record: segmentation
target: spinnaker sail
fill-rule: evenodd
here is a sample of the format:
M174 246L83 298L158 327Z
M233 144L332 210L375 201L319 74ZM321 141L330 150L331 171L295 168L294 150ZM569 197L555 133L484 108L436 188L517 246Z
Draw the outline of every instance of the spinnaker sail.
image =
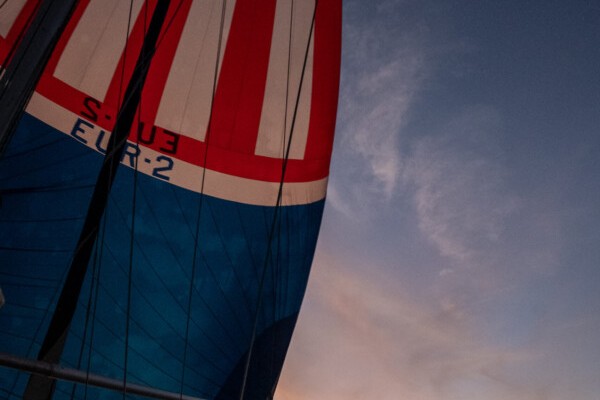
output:
M51 21L58 31L41 63L23 78L31 88L15 120L0 121L3 126L14 126L3 135L0 159L0 285L5 303L0 309L0 397L8 399L108 399L127 398L272 399L302 301L314 252L323 210L335 124L340 62L341 0L79 0L64 12L65 21ZM10 0L0 7L1 96L9 96L17 80L15 63L22 61L31 37L43 35L49 14L39 0Z

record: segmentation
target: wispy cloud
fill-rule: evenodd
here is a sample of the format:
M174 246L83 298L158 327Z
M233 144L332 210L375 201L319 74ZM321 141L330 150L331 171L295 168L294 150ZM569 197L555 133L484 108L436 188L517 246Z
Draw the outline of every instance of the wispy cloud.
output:
M402 168L402 162L399 151L400 131L405 122L407 113L426 73L426 54L422 45L424 38L422 32L404 27L400 24L382 26L381 21L385 20L386 11L358 2L349 5L374 14L370 17L349 18L344 25L345 34L341 99L338 123L338 143L337 151L353 155L354 164L339 168L344 173L338 173L338 181L343 180L346 187L348 181L361 181L361 191L351 192L356 204L378 198L388 200L393 196Z
M499 241L505 229L507 217L519 207L519 197L509 190L506 180L506 167L502 161L503 155L498 143L497 135L501 128L501 117L496 111L488 107L468 107L458 116L441 128L441 131L417 141L404 175L414 186L414 201L421 231L431 240L442 254L463 265L467 265L473 262L482 263L482 252L489 257L490 251Z

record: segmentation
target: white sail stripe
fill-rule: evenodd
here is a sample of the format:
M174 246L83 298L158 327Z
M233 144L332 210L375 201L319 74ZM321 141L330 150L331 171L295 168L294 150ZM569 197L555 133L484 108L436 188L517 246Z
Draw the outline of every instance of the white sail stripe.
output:
M278 195L279 182L267 182L230 175L208 169L205 175L204 194L227 200L248 204L266 206L275 206ZM26 109L28 113L76 140L84 138L87 147L98 151L96 144L99 140L99 132L103 130L99 127L91 128L87 131L77 131L77 138L72 134L81 119L78 115L64 108L41 95L35 91ZM321 200L325 197L327 185L327 177L316 181L285 183L283 187L282 204L286 206L308 204ZM168 183L196 192L200 193L202 189L201 181L204 171L202 167L177 159L173 159L173 167L169 172L169 178ZM156 178L156 165L142 160L156 160L160 158L170 158L154 150L140 145L138 157L138 170L143 173ZM86 129L94 125L87 120L81 125ZM131 167L126 155L123 164ZM106 131L102 143L108 141L108 135Z
M314 8L314 2L310 1L293 4L292 0L279 0L277 3L267 78L255 154L269 157L282 158L284 145L289 140L292 121L298 95L308 38L311 39L294 128L293 137L290 152L290 159L303 159L307 140L310 115L313 61L313 42L310 30ZM294 8L292 15L292 39L290 44L290 15L292 4ZM288 51L291 51L289 78L289 91L288 87ZM283 134L285 130L285 140Z
M73 87L99 100L103 101L113 78L128 37L127 31L129 16L130 2L118 0L92 0L79 21L57 65L54 76ZM134 0L132 7L132 24L136 20L144 4L144 0Z
M15 21L25 4L27 0L12 0L4 3L0 12L0 36L6 38Z
M210 114L221 19L222 1L218 0L211 1L196 1L192 3L176 52L156 116L155 125L174 131L195 139L204 141ZM219 72L232 20L235 1L229 1L225 12L222 41L219 64Z

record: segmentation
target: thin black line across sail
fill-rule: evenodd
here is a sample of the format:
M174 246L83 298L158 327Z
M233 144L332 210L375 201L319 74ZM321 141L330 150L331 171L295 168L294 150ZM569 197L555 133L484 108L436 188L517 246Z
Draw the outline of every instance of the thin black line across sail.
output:
M0 155L2 154L5 146L17 124L19 117L22 113L25 105L30 98L34 88L40 77L47 62L77 3L77 0L63 0L58 2L54 1L45 1L39 7L31 24L31 28L27 30L11 61L7 66L0 79L0 121L4 121L0 126Z
M154 53L157 40L163 25L170 0L159 0L153 13L147 33L144 38L141 52L135 67L134 73L126 89L123 105L119 111L90 203L88 211L66 279L41 348L38 354L38 360L53 363L59 362L65 343L70 324L73 318L96 238L98 234L101 221L116 174L141 97L143 86L149 69L151 57L147 56ZM32 375L29 380L24 395L24 400L46 400L51 398L55 383L53 379Z

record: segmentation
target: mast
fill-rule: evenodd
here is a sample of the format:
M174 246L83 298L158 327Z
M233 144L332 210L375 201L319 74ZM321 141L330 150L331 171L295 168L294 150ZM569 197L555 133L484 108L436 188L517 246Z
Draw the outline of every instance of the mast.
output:
M114 128L109 141L105 157L97 179L83 227L61 292L47 332L40 350L37 359L46 363L57 364L60 360L67 337L68 330L75 312L78 300L85 277L95 241L97 237L101 220L108 201L110 190L115 178L135 115L140 102L142 91L159 34L165 21L166 14L170 4L169 0L159 0L154 11L131 79L126 89L123 103L118 113ZM24 400L47 400L51 398L55 385L55 379L37 375L31 375L23 396Z
M1 155L29 99L60 36L68 22L77 2L76 0L63 0L59 1L43 1L36 13L35 17L17 48L13 58L0 78L0 155Z

